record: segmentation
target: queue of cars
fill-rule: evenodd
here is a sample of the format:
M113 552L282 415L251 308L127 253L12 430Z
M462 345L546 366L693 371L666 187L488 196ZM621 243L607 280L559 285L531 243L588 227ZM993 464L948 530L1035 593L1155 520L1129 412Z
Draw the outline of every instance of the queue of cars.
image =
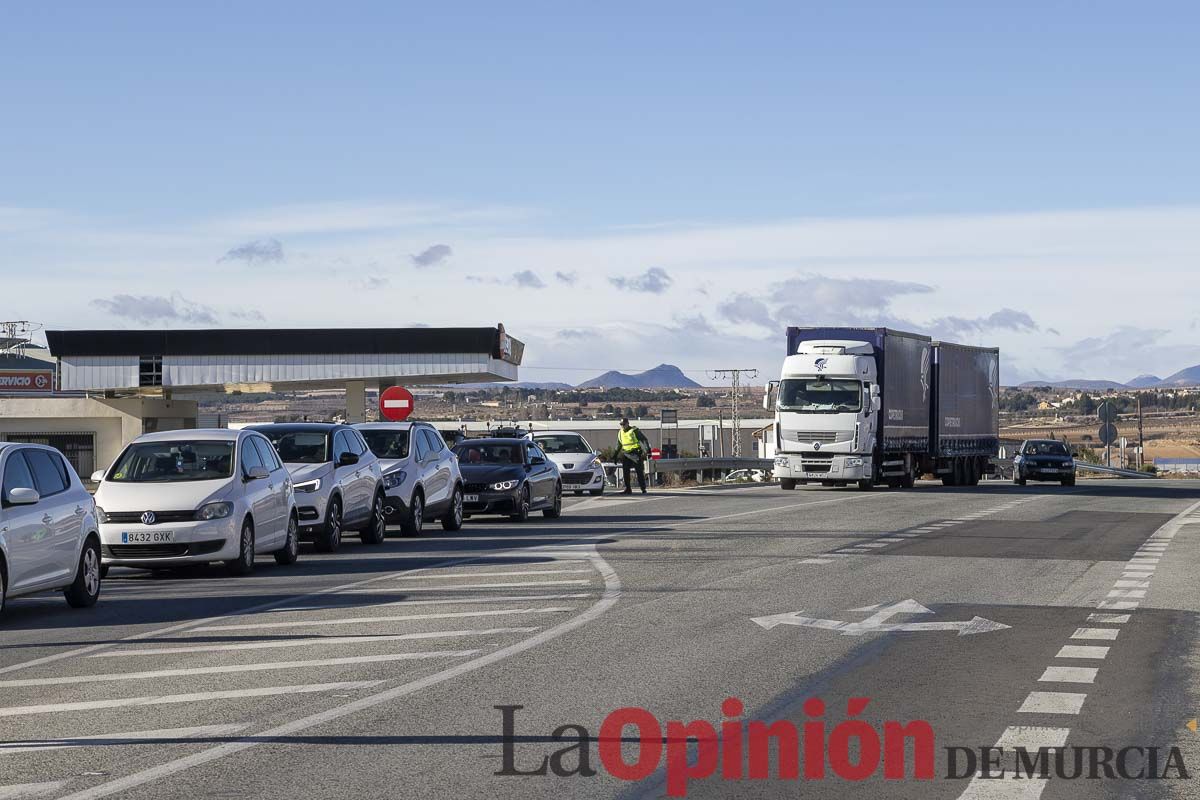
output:
M398 525L404 535L419 535L427 520L438 520L446 531L457 531L471 514L503 514L522 522L539 509L549 519L561 515L564 480L555 461L531 436L462 440L451 449L434 426L419 422L359 424L309 423L254 425L244 429L180 430L142 435L126 446L112 465L91 475L98 488L90 494L61 453L46 446L0 442L0 611L7 597L59 589L74 608L94 605L111 566L166 570L192 564L222 562L236 576L252 572L256 556L269 554L284 566L298 560L300 540L312 541L319 552L338 551L345 531L355 531L366 546L384 543L388 524ZM592 480L591 461L575 463L563 468Z

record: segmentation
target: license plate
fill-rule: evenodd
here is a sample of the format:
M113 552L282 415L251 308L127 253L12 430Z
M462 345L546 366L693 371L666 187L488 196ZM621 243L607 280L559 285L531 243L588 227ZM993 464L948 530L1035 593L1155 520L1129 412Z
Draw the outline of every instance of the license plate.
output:
M167 530L165 531L153 531L121 532L121 544L149 544L172 543L174 540L174 531Z
M479 502L479 495L475 494L468 494L463 497L464 502L471 503Z

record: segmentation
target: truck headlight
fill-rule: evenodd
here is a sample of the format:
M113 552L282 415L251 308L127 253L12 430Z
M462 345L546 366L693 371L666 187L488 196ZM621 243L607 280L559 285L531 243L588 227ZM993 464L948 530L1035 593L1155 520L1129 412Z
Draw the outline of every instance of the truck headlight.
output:
M195 513L195 519L203 521L226 518L230 516L233 510L233 504L229 502L215 502L202 505Z
M789 461L786 456L779 456L775 458L775 462L776 466L784 467L788 466Z
M490 485L490 489L497 491L508 491L516 488L519 483L519 480L507 480L494 483Z
M321 479L314 479L304 482L295 484L293 489L297 492L306 493L313 493L319 491L321 484Z
M405 470L399 470L388 473L383 476L383 485L385 489L391 489L401 485L405 482L407 476Z

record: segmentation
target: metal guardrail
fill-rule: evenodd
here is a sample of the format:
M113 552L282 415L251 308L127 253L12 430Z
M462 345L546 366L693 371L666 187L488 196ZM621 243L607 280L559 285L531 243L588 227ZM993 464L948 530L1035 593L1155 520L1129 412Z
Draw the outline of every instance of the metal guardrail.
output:
M1086 470L1115 476L1124 478L1137 479L1152 479L1156 478L1156 474L1105 466L1081 461L1076 461L1076 470Z
M691 458L661 459L651 462L654 472L695 472L712 470L723 471L742 469L751 469L772 470L775 463L770 459L748 458L717 458Z

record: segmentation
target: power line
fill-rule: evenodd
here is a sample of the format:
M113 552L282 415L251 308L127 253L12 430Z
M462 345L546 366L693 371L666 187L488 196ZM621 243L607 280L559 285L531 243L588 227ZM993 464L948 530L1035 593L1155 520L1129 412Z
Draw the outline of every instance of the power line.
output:
M741 439L741 421L739 407L739 398L741 386L741 378L744 373L747 378L756 378L758 373L757 369L735 368L731 369L719 369L707 371L711 379L731 377L731 412L732 440L731 453L732 457L737 458L741 455L740 443Z

